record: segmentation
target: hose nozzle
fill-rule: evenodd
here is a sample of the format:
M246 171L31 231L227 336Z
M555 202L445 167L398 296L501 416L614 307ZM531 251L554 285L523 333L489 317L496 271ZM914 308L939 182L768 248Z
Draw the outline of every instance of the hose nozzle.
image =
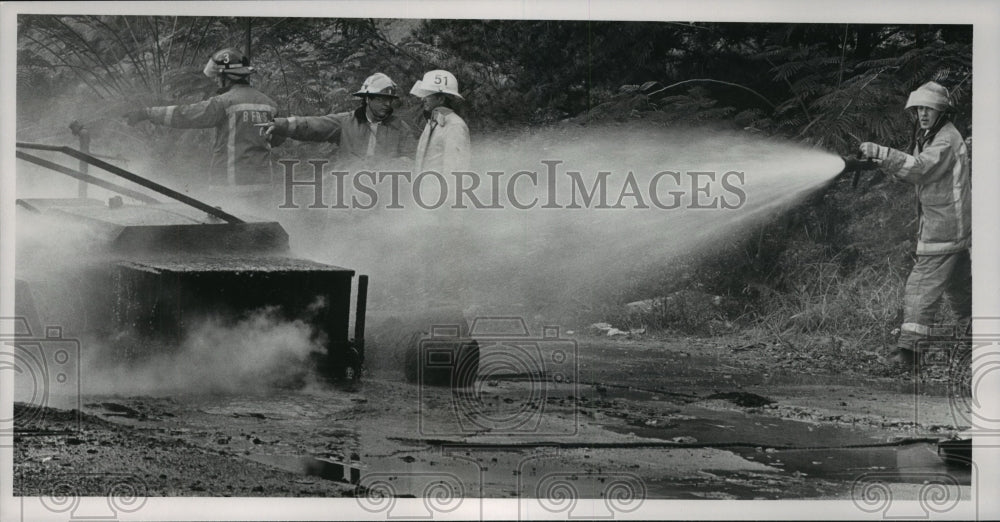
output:
M837 175L839 176L844 175L849 173L853 173L852 188L856 188L860 180L860 176L863 171L875 170L877 166L873 159L869 158L863 158L859 156L857 157L851 157L847 156L841 157L845 164L844 169Z
M854 173L869 170L875 170L877 167L873 159L869 158L851 157L841 157L846 165L840 174L850 173Z

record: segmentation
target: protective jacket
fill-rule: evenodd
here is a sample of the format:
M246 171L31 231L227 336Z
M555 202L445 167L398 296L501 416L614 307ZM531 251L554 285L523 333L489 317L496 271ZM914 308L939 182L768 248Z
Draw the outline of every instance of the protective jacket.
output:
M363 164L381 160L405 157L412 157L416 145L412 128L396 115L391 114L378 123L369 122L363 106L354 111L318 116L295 116L284 119L280 119L275 122L275 133L297 140L308 141L327 141L339 144L341 164ZM373 131L375 139L373 148L369 151Z
M450 108L439 106L433 110L429 119L420 137L416 153L415 172L433 171L446 175L458 171L469 171L471 159L471 142L469 130L464 120Z
M951 122L945 122L935 134L925 143L917 142L911 155L891 148L881 166L884 171L916 186L920 212L920 227L916 255L928 255L956 253L971 247L971 170L967 147L960 134Z
M271 145L268 138L263 132L263 128L254 125L272 121L277 113L277 106L269 97L247 84L237 83L207 100L195 104L151 107L146 110L151 121L161 125L177 128L215 128L214 146L210 172L210 184L214 186L258 186L271 184Z

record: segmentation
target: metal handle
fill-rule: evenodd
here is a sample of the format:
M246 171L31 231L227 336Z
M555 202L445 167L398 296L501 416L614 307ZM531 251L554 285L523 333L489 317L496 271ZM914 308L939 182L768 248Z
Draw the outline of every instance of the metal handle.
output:
M145 178L116 166L103 161L89 154L77 150L70 147L21 142L17 142L16 147L24 149L42 150L62 153L126 179L154 191L200 210L232 224L245 223L241 219L222 210L178 192Z

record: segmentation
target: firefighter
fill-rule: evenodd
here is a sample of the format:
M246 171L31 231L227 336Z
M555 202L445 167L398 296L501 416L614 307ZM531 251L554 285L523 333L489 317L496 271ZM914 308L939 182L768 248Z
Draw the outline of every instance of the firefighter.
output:
M422 99L423 109L427 122L420 137L415 158L415 172L432 171L447 175L453 172L469 170L471 157L471 146L469 130L465 122L454 110L458 102L465 100L459 92L458 81L452 73L444 70L433 70L425 74L423 78L415 83L410 93Z
M367 78L354 96L360 98L361 103L357 110L320 116L293 116L286 118L278 118L265 127L264 132L303 141L333 142L339 145L341 167L363 167L388 166L398 159L412 157L416 144L414 133L411 127L393 112L398 101L397 86L389 76L377 71Z
M942 297L947 298L958 319L958 325L964 328L971 318L972 288L970 253L971 243L971 195L970 162L966 143L949 118L950 106L948 89L937 83L929 81L911 93L904 108L913 111L917 120L909 154L870 142L862 143L860 147L862 154L880 163L881 169L899 179L915 185L919 212L919 235L916 250L916 262L905 286L903 323L892 361L896 366L911 370L918 360L922 340L928 337Z
M411 89L410 94L421 98L424 116L427 120L419 140L414 165L414 175L426 172L435 172L448 178L455 172L468 172L470 167L471 146L469 130L465 122L455 111L456 105L464 99L459 92L458 81L452 73L444 70L433 70L426 73ZM431 264L425 263L414 272L414 285L426 296L447 300L460 300L461 293L468 283L462 274L449 273L446 263ZM478 231L472 230L469 222L461 219L449 219L448 213L436 212L432 216L434 232L421 243L421 258L430 259L437 253L448 251L449 245L461 238L474 236Z
M273 100L250 85L249 76L256 70L249 65L249 59L236 49L226 48L212 54L202 72L218 82L219 88L215 95L204 101L192 104L150 107L128 113L124 116L130 126L147 119L155 124L178 128L216 128L209 180L211 188L225 187L221 192L238 194L259 202L270 194L272 178L271 150L272 140L254 125L274 120L278 108Z

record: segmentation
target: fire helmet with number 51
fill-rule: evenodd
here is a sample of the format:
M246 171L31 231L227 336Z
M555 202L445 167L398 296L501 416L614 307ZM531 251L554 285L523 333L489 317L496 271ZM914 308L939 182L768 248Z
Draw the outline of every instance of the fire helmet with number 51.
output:
M459 94L457 78L451 73L444 70L435 70L425 73L423 79L416 82L410 92L410 94L423 98L429 95L437 93L442 93L454 96L460 99L465 99Z

